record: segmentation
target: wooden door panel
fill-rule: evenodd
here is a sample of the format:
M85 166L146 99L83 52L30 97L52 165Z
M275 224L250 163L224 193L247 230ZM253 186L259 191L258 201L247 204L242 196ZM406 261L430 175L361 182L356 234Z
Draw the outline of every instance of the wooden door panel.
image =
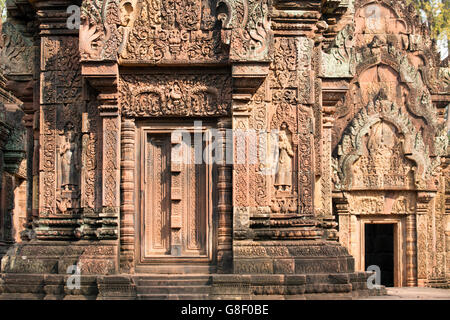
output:
M202 161L195 161L195 150L193 134L190 142L181 144L185 160L180 163L173 153L177 144L171 140L171 131L155 132L143 130L141 152L141 209L140 217L141 225L141 234L139 242L141 264L185 262L189 261L208 262L212 260L211 218L212 220L211 166Z
M207 187L206 171L207 167L204 163L200 164L195 162L195 150L192 142L190 146L184 145L186 151L190 158L190 163L184 165L181 173L183 177L182 181L184 181L183 194L184 205L183 206L184 218L182 230L182 238L186 241L182 246L182 253L188 255L206 255L206 243L207 227L206 223L207 213L207 204L206 185Z
M170 255L170 164L170 137L167 135L147 135L145 166L145 199L144 208L145 212L144 219L144 256L147 257L162 255Z

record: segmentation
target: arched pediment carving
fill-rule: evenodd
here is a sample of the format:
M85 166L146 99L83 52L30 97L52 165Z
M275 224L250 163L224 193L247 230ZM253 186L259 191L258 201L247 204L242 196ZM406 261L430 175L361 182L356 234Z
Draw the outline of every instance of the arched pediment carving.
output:
M386 100L385 96L380 95L361 110L347 128L337 149L334 160L336 173L335 182L335 188L340 190L363 189L389 189L393 188L410 189L421 188L426 185L430 170L433 165L429 155L429 150L423 141L421 133L417 131L407 115L393 102Z

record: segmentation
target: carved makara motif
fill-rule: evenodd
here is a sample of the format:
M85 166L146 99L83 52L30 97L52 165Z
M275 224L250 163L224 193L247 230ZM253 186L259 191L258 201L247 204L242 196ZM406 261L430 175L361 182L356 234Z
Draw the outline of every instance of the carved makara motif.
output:
M123 93L123 98L121 102L122 113L130 117L151 116L215 116L228 115L231 108L231 77L225 74L218 74L214 75L210 74L193 74L174 76L165 74L143 75L125 75L121 76L120 86Z
M270 24L268 0L241 0L237 1L223 0L219 0L217 4L218 9L218 18L222 23L222 27L225 32L222 33L222 42L227 45L230 45L230 59L233 61L247 61L268 60L269 56L269 49L272 42L272 32L270 28Z
M349 77L354 74L354 65L353 60L354 58L353 39L355 28L354 24L348 24L344 29L339 32L331 45L328 49L327 53L322 53L322 75L328 78L336 78Z
M84 1L81 10L80 43L80 50L82 59L93 60L103 59L110 60L116 60L118 55L119 47L123 39L123 29L122 25L128 25L131 5L129 1L123 2L119 10L119 0L100 0L98 1Z

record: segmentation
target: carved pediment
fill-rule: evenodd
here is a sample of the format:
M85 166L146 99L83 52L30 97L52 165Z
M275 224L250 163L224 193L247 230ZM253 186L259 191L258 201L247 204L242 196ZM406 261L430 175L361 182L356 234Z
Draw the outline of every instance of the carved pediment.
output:
M380 94L375 100L362 109L347 128L338 147L334 158L335 174L335 188L340 190L361 189L409 189L422 188L431 183L429 178L436 161L432 161L429 156L429 149L425 144L421 135L412 124L408 116L394 103L387 100Z

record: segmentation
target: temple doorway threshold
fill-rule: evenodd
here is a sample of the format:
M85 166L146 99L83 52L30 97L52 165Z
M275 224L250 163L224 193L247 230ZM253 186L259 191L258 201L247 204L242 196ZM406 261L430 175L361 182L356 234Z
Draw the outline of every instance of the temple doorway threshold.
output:
M361 221L360 260L360 266L366 270L379 267L381 285L388 287L402 287L406 285L404 282L405 276L404 270L405 240L403 233L403 225L402 220L386 218L381 218L377 219L364 219Z

